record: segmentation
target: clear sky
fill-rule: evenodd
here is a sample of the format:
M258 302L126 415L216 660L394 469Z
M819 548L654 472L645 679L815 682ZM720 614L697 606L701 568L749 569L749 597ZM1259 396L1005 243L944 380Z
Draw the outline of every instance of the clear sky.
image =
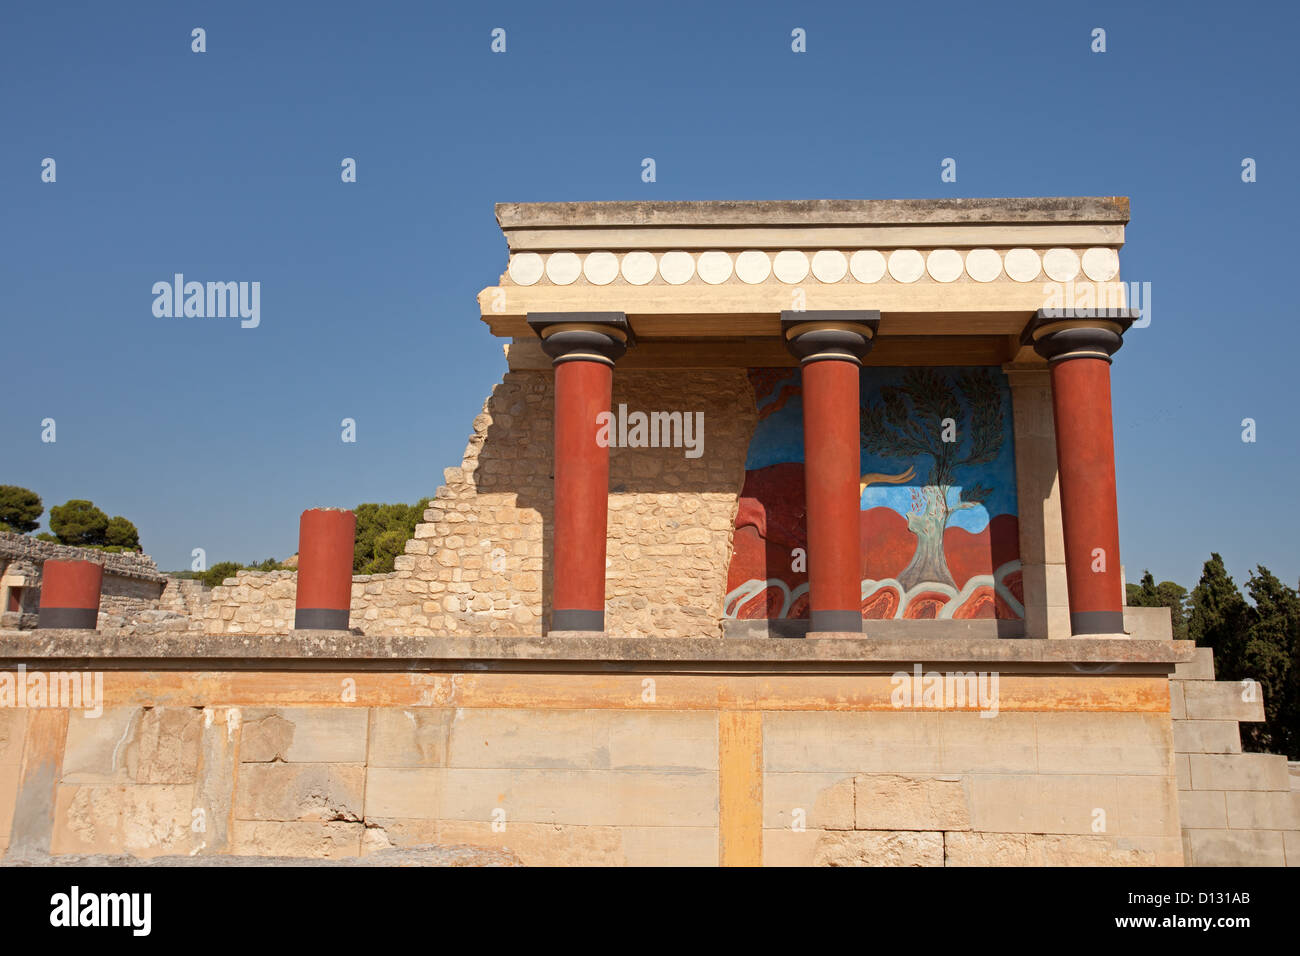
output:
M0 482L33 488L49 507L77 496L133 520L161 568L188 568L192 548L205 547L209 562L284 557L295 551L298 515L305 507L413 500L435 493L443 467L459 464L473 417L504 369L501 345L478 319L475 293L497 281L507 255L492 213L494 201L966 197L1124 195L1133 200L1122 277L1152 283L1151 327L1130 332L1113 370L1123 560L1133 581L1144 567L1190 586L1211 549L1220 551L1239 580L1258 562L1294 584L1300 576L1300 509L1290 503L1297 475L1297 174L1297 5L1220 3L429 3L101 2L0 4ZM261 282L261 326L243 330L237 320L155 318L151 286L179 272L193 279ZM340 182L342 158L356 158L357 183ZM944 157L957 159L957 183L939 181ZM342 418L356 419L357 443L340 441ZM1242 183L1242 158L1257 160L1257 183ZM806 30L807 53L791 52L792 29ZM642 158L656 160L657 182L641 182ZM57 442L41 442L42 419L56 419ZM206 29L206 53L191 52L193 27ZM56 159L56 183L41 182L43 158ZM1106 53L1090 52L1095 27L1106 29ZM1243 443L1241 420L1257 421L1257 442ZM490 51L496 27L506 29L506 53Z

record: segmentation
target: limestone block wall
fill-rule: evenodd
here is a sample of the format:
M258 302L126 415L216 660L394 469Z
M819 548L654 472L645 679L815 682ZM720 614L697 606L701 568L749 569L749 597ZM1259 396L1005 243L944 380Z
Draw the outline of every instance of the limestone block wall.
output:
M387 847L437 843L508 847L526 864L831 865L1178 865L1183 862L1167 679L1157 676L1002 674L997 717L966 708L898 710L889 675L856 673L724 675L649 670L593 673L474 670L466 672L196 670L105 671L100 716L62 709L0 709L0 842L13 856L55 854L356 856Z
M1179 665L1170 689L1183 839L1187 864L1203 866L1300 866L1300 791L1293 789L1286 756L1242 752L1239 721L1264 721L1263 691L1256 682L1215 681L1212 648L1199 648L1194 662Z

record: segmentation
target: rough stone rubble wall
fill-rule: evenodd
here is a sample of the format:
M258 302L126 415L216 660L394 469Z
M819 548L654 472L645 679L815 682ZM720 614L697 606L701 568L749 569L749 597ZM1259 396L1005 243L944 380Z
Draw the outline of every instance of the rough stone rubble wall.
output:
M1256 682L1215 681L1212 648L1199 648L1194 662L1179 666L1171 687L1171 704L1183 841L1188 865L1211 866L1300 866L1300 780L1289 773L1286 756L1242 752L1239 723L1264 721L1263 691Z
M539 634L549 610L553 464L553 374L548 371L512 371L496 386L477 418L460 467L445 469L444 481L391 574L354 578L350 625L372 634ZM688 459L683 448L611 448L607 576L607 630L621 636L718 636L738 497L743 484L745 457L755 421L754 400L746 373L738 370L624 371L615 376L614 403L632 411L704 413L704 454ZM292 628L293 572L240 572L231 584L213 589L203 628L209 633L280 633Z

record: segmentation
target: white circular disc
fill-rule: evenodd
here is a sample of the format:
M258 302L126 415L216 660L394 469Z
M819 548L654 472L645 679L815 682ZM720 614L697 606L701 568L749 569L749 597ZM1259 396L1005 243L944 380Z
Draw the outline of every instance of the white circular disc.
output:
M691 279L695 273L695 262L692 256L684 251L671 251L663 254L659 262L659 272L666 282L673 285L682 285Z
M567 285L573 283L581 273L582 265L581 261L577 255L571 252L558 252L553 254L547 259L546 270L547 277L554 283L558 285Z
M966 256L965 267L968 275L977 282L989 282L995 280L1002 272L1002 258L994 249L973 249Z
M952 282L962 275L964 266L961 254L954 249L937 249L932 251L927 258L926 265L927 272L936 281L945 283Z
M884 276L886 269L886 260L880 252L873 250L860 250L853 253L849 265L850 270L855 279L864 283L874 283L878 281Z
M1041 264L1038 254L1034 250L1026 248L1013 248L1006 253L1004 259L1004 267L1008 276L1016 282L1029 282L1037 278L1041 270Z
M1089 279L1099 282L1111 281L1119 272L1119 261L1115 249L1099 247L1086 250L1082 257L1082 269Z
M651 253L644 251L634 251L626 254L623 258L621 268L624 278L633 285L643 285L649 283L654 277L657 271L657 264L655 258Z
M753 250L741 252L736 260L735 269L737 277L747 284L756 284L764 282L768 277L771 271L771 263L767 254L761 251Z
M889 273L898 282L909 283L917 281L925 271L925 263L924 258L919 251L912 249L900 249L891 253L888 262Z
M731 257L728 253L721 251L706 251L700 255L696 267L699 276L706 283L715 285L723 283L731 276L733 269Z
M1072 280L1079 274L1080 266L1079 256L1072 249L1064 248L1054 248L1048 250L1043 257L1043 270L1051 280L1062 282Z
M539 281L544 271L544 262L541 256L535 253L521 253L511 257L508 267L508 273L512 281L518 285L529 286Z
M805 253L795 250L783 250L776 255L773 265L773 272L780 281L787 284L795 284L802 281L809 273L809 260Z
M617 277L619 270L619 265L617 256L610 252L599 251L588 254L584 263L583 272L589 282L596 285L607 285Z
M813 255L811 266L812 272L819 281L826 283L836 283L844 278L848 270L848 260L842 252L831 250L820 250Z

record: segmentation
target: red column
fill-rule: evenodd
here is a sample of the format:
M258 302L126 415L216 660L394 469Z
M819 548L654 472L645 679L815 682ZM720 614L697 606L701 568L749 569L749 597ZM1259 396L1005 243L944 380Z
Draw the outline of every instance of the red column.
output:
M635 342L623 313L531 313L527 323L542 338L543 350L552 358L555 371L554 456L554 511L552 549L551 631L604 631L606 542L608 511L609 463L608 442L598 441L598 416L611 411L614 362Z
M861 631L860 464L860 364L843 360L821 360L803 366L802 377L808 559L812 631Z
M1123 335L1138 313L1125 310L1041 310L1027 327L1023 340L1050 363L1071 630L1073 635L1124 635L1124 628L1110 381L1111 356L1122 346Z
M92 629L96 627L101 592L103 569L101 565L82 560L48 560L43 563L38 623L38 628L63 628Z
M1110 359L1079 357L1054 362L1051 367L1062 519L1072 634L1122 634L1124 630L1110 384Z
M346 630L349 623L356 520L353 512L340 509L312 509L303 512L300 520L299 559L297 575L295 629Z
M555 437L552 626L554 630L604 630L606 540L608 509L609 451L597 442L597 414L611 411L613 366L594 361L565 361L555 367Z
M810 635L829 632L862 633L861 596L860 491L861 453L860 420L860 359L870 351L879 322L879 312L850 311L782 312L782 329L789 349L801 359L809 585L810 589Z

